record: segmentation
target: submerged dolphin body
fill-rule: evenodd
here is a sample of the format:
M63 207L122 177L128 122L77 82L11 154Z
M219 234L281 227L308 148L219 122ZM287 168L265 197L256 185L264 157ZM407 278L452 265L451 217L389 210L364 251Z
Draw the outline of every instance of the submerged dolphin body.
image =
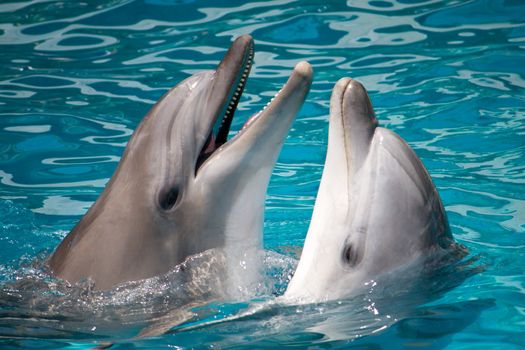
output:
M231 266L238 266L250 258L262 245L262 231L265 196L270 176L286 134L310 87L312 74L311 67L305 61L297 64L287 83L267 107L252 117L234 138L227 140L231 122L250 69L253 57L253 42L250 36L241 36L234 42L216 70L197 74L185 80L165 94L143 119L130 140L117 169L103 192L86 214L61 243L49 260L50 269L57 276L73 283L86 278L93 280L97 289L109 289L122 282L147 278L165 273L191 255L213 248L223 248ZM224 279L243 278L233 273ZM234 290L241 281L230 281Z
M383 274L438 253L444 253L455 246L438 192L424 166L412 149L397 134L378 126L370 100L364 87L354 79L342 78L334 87L330 104L330 121L327 156L311 222L297 269L283 297L306 302L336 299L348 296L366 282Z

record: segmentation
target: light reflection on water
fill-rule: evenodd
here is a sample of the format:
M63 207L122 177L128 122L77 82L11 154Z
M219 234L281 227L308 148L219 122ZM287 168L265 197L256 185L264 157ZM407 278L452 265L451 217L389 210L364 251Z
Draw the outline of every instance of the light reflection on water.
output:
M296 309L276 308L251 319L137 342L137 346L157 346L174 343L190 346L196 341L265 346L318 344L331 336L335 346L366 346L391 344L393 348L412 344L436 348L484 345L517 349L525 347L522 337L524 317L525 225L525 126L524 5L519 1L333 1L283 1L238 2L148 0L142 1L23 1L0 4L0 225L0 271L4 280L15 276L18 267L30 264L41 251L50 252L96 198L111 175L131 133L147 110L166 90L192 73L214 68L234 36L250 32L256 41L255 64L232 129L239 130L247 116L263 107L284 82L295 62L308 59L315 69L313 88L289 135L274 172L266 202L265 247L285 253L271 265L286 275L290 261L284 257L303 242L321 173L326 145L328 102L333 84L344 75L356 78L368 88L380 122L406 139L425 163L442 196L455 237L483 261L487 268L434 300L433 305L405 313L392 323L378 325L379 333L354 340L361 326L373 324L348 320L361 310L358 302L352 310L333 305L316 306L299 316ZM50 339L48 343L6 342L11 347L62 346ZM265 342L250 333L256 327L269 337ZM321 306L331 318L314 318ZM236 305L217 305L228 312ZM283 287L271 291L279 295Z

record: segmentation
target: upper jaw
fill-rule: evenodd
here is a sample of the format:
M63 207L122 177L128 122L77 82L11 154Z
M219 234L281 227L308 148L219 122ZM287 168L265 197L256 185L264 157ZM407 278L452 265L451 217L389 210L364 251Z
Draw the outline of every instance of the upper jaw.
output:
M330 119L329 152L344 152L344 157L340 156L341 160L347 164L347 169L349 174L355 174L363 164L369 152L371 141L374 135L375 130L378 125L373 108L366 90L359 82L350 78L343 78L338 81L333 90L330 105Z
M226 142L233 116L239 100L244 88L253 60L253 39L248 35L244 35L239 37L233 42L225 56L218 66L214 74L211 90L209 96L209 110L205 122L207 139L199 145L198 156L195 167L195 173L197 173L199 167L215 149Z

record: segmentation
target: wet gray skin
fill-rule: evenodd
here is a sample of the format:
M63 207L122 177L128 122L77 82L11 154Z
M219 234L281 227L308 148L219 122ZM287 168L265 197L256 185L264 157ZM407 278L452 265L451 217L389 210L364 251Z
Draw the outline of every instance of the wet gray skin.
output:
M253 40L246 35L236 39L215 71L199 73L183 81L163 96L143 119L131 138L116 170L103 192L86 214L61 243L49 260L49 267L56 276L73 283L88 278L94 281L96 289L107 290L122 282L147 278L165 273L189 256L213 248L224 248L230 268L225 278L233 290L256 276L256 269L232 272L233 266L245 266L262 245L262 232L265 196L271 172L293 119L303 103L311 83L312 72L309 64L305 62L297 64L288 81L275 98L260 112L251 117L241 131L231 139L227 140L230 124L252 63L253 55Z
M440 197L424 165L406 142L393 132L379 126L365 88L355 80L343 78L334 87L330 104L330 121L326 161L311 221L298 267L283 297L300 302L307 302L338 299L346 297L362 288L364 283L412 263L422 262L424 258L458 248L454 243Z

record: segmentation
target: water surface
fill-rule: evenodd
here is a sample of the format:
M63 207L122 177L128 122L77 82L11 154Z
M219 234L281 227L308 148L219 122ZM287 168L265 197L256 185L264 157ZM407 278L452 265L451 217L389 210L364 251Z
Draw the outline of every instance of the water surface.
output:
M0 267L3 297L0 306L0 347L5 348L90 348L96 341L117 340L115 348L172 346L301 347L382 348L525 349L525 50L525 4L521 1L372 0L368 1L193 1L189 0L99 1L33 1L1 2L0 8ZM160 318L154 305L177 305L177 278L155 280L137 287L104 295L91 291L88 285L73 291L48 279L40 264L94 202L114 170L131 133L154 102L172 86L195 72L214 68L235 36L251 33L256 43L255 63L232 130L238 130L250 114L262 108L285 81L294 64L302 59L311 62L315 71L313 87L287 139L272 178L267 199L265 231L267 281L251 302L213 303L198 310L197 324L232 314L252 304L270 302L262 311L239 319L184 331L175 329L161 337L141 339L131 337L144 326L144 315ZM469 248L470 267L481 267L473 273L445 272L407 290L377 291L372 284L365 294L343 302L296 307L271 304L275 295L281 295L296 262L294 251L303 243L319 183L326 150L328 103L333 84L344 75L360 80L369 91L380 123L401 135L411 145L427 167L443 199L455 239Z

